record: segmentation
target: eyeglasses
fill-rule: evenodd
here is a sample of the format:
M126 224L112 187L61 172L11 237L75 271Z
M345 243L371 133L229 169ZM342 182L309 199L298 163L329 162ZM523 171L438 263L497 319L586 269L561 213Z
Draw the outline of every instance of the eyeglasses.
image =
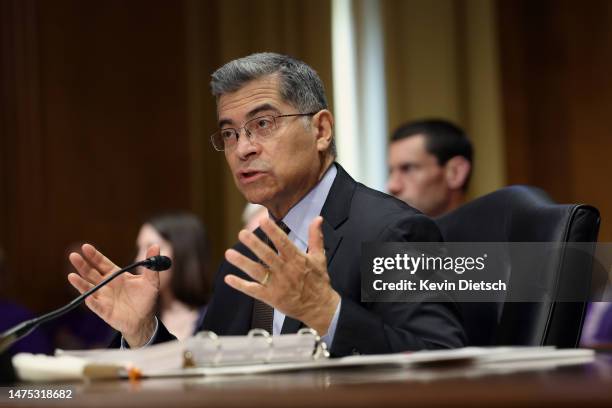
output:
M311 112L309 113L302 113L278 115L267 115L251 119L245 122L241 128L223 128L211 135L211 141L215 150L222 151L231 150L237 146L238 140L242 129L245 130L248 140L252 143L263 140L269 137L277 127L276 120L278 118L300 116L312 116L318 112Z

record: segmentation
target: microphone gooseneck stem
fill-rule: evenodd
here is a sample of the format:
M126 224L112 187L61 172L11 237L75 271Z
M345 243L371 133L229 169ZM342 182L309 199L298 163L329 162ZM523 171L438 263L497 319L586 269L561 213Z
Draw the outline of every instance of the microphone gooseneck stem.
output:
M0 335L0 353L2 353L7 349L15 342L28 334L41 324L58 317L76 308L89 296L101 288L121 274L136 267L147 264L149 259L137 262L118 270L99 283L82 294L66 305L62 307L37 318L31 319L21 323L6 331Z
M47 321L55 318L76 308L89 296L101 288L121 274L138 266L142 265L146 261L139 261L125 267L113 273L105 279L66 305L60 308L46 314L34 320L38 320L37 324L41 324Z

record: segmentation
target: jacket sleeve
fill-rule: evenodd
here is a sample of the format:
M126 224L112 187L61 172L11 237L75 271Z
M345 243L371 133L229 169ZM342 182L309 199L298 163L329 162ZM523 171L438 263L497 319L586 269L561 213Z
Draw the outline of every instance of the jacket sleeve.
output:
M157 331L155 334L155 338L152 344L156 344L168 341L175 340L177 340L175 336L169 332L162 322L158 317L158 326Z
M341 356L353 354L372 354L389 353L413 350L463 347L466 343L466 339L457 305L449 298L445 298L443 302L428 302L423 300L412 302L377 302L363 303L343 296L338 323L331 349L332 356ZM419 214L404 217L386 227L379 236L378 242L441 242L442 238L437 226L431 219Z

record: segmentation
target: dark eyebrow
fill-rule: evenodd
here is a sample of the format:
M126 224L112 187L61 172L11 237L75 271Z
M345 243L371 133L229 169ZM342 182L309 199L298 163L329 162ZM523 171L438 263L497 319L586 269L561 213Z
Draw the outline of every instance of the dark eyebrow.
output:
M233 121L229 119L223 119L218 122L219 129L226 125L232 125L233 123Z
M280 114L280 111L274 106L268 103L263 104L258 106L249 111L246 115L247 119L255 118L259 113L268 111L272 111L276 113L276 114ZM230 119L221 119L218 124L219 128L221 128L226 125L234 125L234 122Z
M403 162L401 163L397 166L400 171L405 172L406 172L412 169L413 168L417 168L418 166L418 164L413 162L407 161L408 162Z
M414 167L417 167L417 164L413 162L407 161L399 163L395 168L399 171L401 172L405 172ZM394 167L390 166L388 167L389 175L393 171Z
M266 103L261 105L260 105L253 109L247 113L247 118L251 118L256 117L256 115L262 112L267 111L272 111L278 114L280 114L280 112L277 108L270 104Z

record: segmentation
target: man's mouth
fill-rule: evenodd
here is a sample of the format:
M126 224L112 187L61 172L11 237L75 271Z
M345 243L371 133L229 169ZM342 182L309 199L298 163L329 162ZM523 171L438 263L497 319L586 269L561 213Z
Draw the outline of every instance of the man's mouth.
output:
M239 171L238 176L239 181L243 184L247 184L253 182L257 180L265 175L265 172L257 170L243 170Z

